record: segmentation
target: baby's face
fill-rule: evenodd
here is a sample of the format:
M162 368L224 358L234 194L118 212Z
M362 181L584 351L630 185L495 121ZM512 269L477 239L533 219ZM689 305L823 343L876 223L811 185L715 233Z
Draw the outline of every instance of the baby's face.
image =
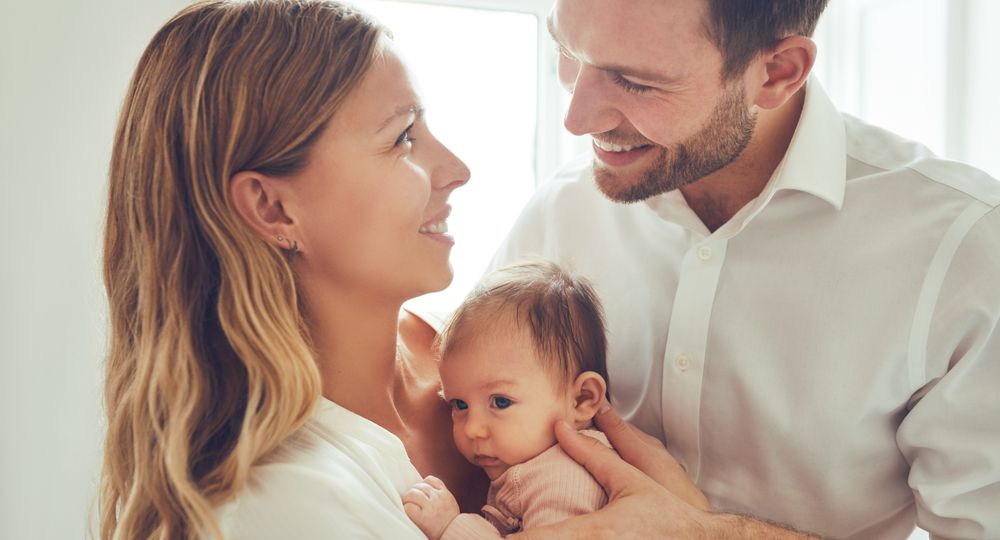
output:
M468 460L484 469L491 480L495 480L511 466L529 460L556 443L553 428L556 420L564 420L573 425L573 400L572 385L567 382L562 390L537 355L527 330L505 328L491 334L471 337L442 359L440 370L444 396L452 408L453 434L457 447Z

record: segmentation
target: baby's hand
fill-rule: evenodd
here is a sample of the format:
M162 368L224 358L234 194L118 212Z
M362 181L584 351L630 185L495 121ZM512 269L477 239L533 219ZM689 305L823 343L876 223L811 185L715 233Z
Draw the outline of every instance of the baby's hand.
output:
M423 481L416 484L403 496L404 510L408 516L430 540L438 540L452 520L459 515L460 511L457 501L440 479L433 476L426 476Z

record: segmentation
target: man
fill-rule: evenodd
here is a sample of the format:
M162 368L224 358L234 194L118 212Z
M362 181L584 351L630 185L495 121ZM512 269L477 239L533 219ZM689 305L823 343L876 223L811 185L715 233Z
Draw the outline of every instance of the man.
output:
M815 80L808 78L817 52L810 36L826 0L742 1L704 0L557 0L548 23L560 50L559 79L573 95L564 125L574 134L592 136L595 158L572 164L557 179L541 187L498 252L494 267L533 255L555 260L590 278L606 306L609 331L609 365L614 407L637 427L663 441L698 489L679 474L675 464L608 414L601 423L617 427L612 439L624 457L672 491L663 490L624 464L558 430L563 447L605 482L614 502L606 509L539 536L606 536L803 537L794 530L841 538L906 538L916 523L941 538L1000 538L1000 344L1000 184L974 168L937 159L923 147L838 113ZM714 512L698 510L703 492Z

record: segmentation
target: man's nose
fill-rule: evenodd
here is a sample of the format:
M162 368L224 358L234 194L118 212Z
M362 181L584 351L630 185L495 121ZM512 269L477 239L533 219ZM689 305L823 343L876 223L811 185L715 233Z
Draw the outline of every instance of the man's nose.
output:
M607 94L606 81L602 81L602 71L583 64L579 70L574 84L570 104L564 120L565 129L577 136L610 131L620 126L623 117Z

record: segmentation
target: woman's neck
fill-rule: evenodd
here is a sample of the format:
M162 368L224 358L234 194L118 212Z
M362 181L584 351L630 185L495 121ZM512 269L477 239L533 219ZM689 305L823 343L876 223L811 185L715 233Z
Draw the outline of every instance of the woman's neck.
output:
M354 297L350 294L328 293L318 296L310 295L311 298L328 298L336 300L319 302L309 302L308 319L322 383L323 396L395 433L403 432L403 421L398 411L406 404L399 401L406 396L397 391L402 376L397 358L397 321L400 304L386 301L380 302Z

